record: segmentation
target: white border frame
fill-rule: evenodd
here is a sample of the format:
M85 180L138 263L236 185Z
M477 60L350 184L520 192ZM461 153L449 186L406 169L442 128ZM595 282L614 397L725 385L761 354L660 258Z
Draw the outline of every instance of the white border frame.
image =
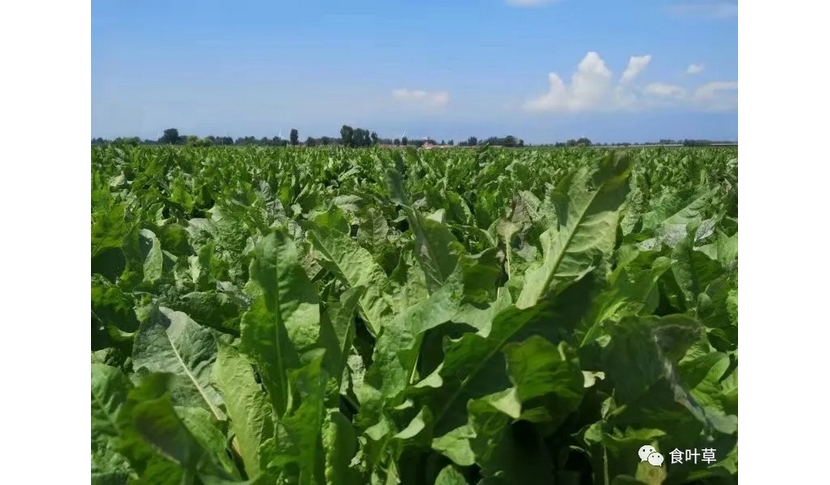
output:
M827 223L827 157L822 146L827 131L828 89L826 81L825 50L819 47L830 43L821 4L798 0L780 4L772 2L744 2L739 19L739 72L741 76L739 140L743 163L740 167L743 213L741 218L740 311L739 340L742 345L742 372L739 391L740 452L745 483L750 484L777 481L784 483L819 483L827 480L829 472L824 470L823 444L828 431L826 391L828 324L823 306L828 300L826 241L820 236Z
M3 447L4 483L72 483L90 478L90 438L91 432L89 354L90 271L89 266L90 241L91 39L91 12L90 3L51 0L47 2L15 2L4 4L0 18L0 52L5 74L0 77L0 114L6 127L4 152L0 164L0 205L3 215L0 243L3 309L0 318L4 332L0 341L0 372L2 376L0 407L5 418Z
M91 132L90 59L90 8L74 2L16 2L5 6L0 21L0 38L6 75L1 79L2 114L12 131L7 133L0 180L4 228L0 242L6 289L3 293L3 334L0 362L3 378L2 409L6 417L5 476L11 483L48 482L63 483L89 476L89 394L88 271L90 190L89 161ZM795 483L816 483L826 477L821 437L827 433L824 391L827 324L822 306L827 300L827 242L820 235L825 226L828 188L823 172L828 162L822 146L827 129L828 91L821 45L830 45L823 16L813 2L793 1L782 4L745 1L740 20L740 73L743 77L740 135L743 181L741 339L743 346L741 402L743 477L746 483L761 483L764 477Z

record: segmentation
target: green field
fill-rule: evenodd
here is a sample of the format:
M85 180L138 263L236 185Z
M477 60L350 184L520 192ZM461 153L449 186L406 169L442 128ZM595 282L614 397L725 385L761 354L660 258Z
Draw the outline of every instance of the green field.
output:
M737 483L737 148L637 148L619 152L601 148L511 149L482 148L471 150L131 147L92 148L92 483L215 484L624 484ZM660 467L639 460L638 449L651 444L666 460ZM701 452L697 463L671 463L672 450Z

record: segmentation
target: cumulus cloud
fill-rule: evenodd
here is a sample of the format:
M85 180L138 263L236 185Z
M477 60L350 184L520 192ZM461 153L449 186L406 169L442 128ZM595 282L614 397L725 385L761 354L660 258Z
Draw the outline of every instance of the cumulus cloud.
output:
M690 64L688 67L686 72L689 74L697 74L703 71L704 69L704 65L702 64Z
M576 71L572 76L571 85L567 86L560 76L554 72L548 74L549 92L542 96L527 102L526 109L533 111L555 111L574 112L598 109L609 105L613 84L611 71L607 68L604 62L596 52L589 52L580 63Z
M402 88L392 90L392 97L400 101L415 104L424 105L432 107L442 107L447 105L449 101L449 93L445 91L436 91L414 90Z
M560 0L506 0L506 3L509 5L521 7L534 7L557 2Z
M638 75L647 67L651 59L651 55L647 55L643 56L632 56L626 69L623 73L619 83L626 84L633 80Z
M602 58L595 52L589 52L577 67L577 71L572 75L570 86L566 85L560 76L555 72L548 75L549 91L540 97L530 100L525 104L525 108L530 111L543 111L576 112L622 109L629 105L633 100L630 94L623 85L628 83L645 68L650 60L650 56L632 57L624 74L625 82L621 79L619 85L615 86L612 73L608 68Z
M616 83L614 76L601 57L595 52L589 52L580 63L568 84L555 72L548 75L549 88L547 93L527 101L524 106L525 110L533 112L548 112L569 113L609 111L630 111L663 108L681 108L711 110L734 109L737 105L737 82L724 81L709 83L690 91L682 86L658 82L653 82L642 86L635 82L651 61L651 55L633 56L629 59L628 65Z

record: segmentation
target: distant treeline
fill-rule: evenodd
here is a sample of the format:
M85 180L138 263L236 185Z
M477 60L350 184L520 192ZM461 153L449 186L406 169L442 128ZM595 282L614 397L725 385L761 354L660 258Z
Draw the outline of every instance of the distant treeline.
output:
M227 136L214 136L200 137L192 135L181 135L176 128L167 129L160 138L156 140L142 139L138 137L122 137L111 140L96 138L91 141L93 145L121 144L126 145L167 145L212 146L218 145L233 146L332 146L338 145L352 148L369 147L377 145L411 146L420 147L425 145L440 146L475 146L486 143L492 145L499 145L511 147L524 147L524 141L513 136L499 137L491 137L479 143L478 137L471 137L456 144L454 140L436 140L429 138L411 140L406 137L396 138L380 138L375 131L343 125L339 137L307 137L304 142L300 141L298 129L292 129L287 140L278 136L257 138L252 136L234 138Z
M311 147L318 146L343 146L353 148L377 146L415 146L471 147L483 145L510 147L566 147L589 146L638 146L661 145L706 146L717 144L732 144L728 142L718 142L706 140L677 140L663 139L658 142L636 143L593 143L587 138L572 139L552 144L526 145L523 140L511 135L503 137L491 137L479 140L475 135L456 144L454 140L435 140L430 138L411 140L406 137L396 138L380 138L375 131L343 125L339 137L307 137L304 143L300 141L298 129L291 129L288 140L278 136L257 138L252 136L234 138L227 136L214 136L200 137L192 135L181 135L176 128L167 129L159 139L153 140L136 137L121 137L111 140L96 138L91 141L93 146L110 145L179 145L204 147L209 146L303 146Z

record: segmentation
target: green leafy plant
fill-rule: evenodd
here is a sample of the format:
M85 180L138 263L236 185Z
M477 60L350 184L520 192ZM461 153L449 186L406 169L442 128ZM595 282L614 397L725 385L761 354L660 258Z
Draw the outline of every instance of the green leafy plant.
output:
M227 484L425 484L737 483L737 152L719 148L641 149L619 154L586 147L517 152L486 147L471 151L450 151L109 146L92 149L92 483ZM636 451L648 443L667 457L673 449L712 448L718 455L708 463L668 463L658 468L641 464Z

